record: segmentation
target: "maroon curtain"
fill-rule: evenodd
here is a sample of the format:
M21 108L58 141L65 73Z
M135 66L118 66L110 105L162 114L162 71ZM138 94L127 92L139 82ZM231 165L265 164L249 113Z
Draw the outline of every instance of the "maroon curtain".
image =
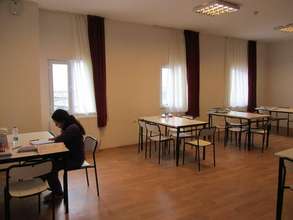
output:
M256 41L248 41L248 104L247 111L250 112L254 112L256 107L256 96L257 76L257 48Z
M105 43L104 22L104 18L95 16L87 15L88 23L88 34L90 50L93 70L93 75L95 95L97 115L97 123L98 127L102 127L106 126L107 122L107 114L106 91L106 74L105 51Z
M194 117L200 116L199 115L199 99L200 87L199 83L200 77L200 65L199 44L199 34L200 33L187 30L184 30L185 41L186 53L187 78L188 92L188 111L185 113Z

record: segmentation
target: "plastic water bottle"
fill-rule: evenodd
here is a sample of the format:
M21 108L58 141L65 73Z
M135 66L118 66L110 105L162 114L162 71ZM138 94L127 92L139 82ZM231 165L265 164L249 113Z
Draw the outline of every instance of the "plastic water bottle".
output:
M18 142L18 137L19 131L17 127L13 127L12 130L13 142Z

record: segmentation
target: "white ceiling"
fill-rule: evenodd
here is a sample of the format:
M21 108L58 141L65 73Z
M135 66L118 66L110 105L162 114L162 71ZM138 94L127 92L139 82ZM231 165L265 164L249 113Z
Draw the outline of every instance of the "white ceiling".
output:
M271 40L293 39L293 33L284 33L274 30L274 26L285 25L293 22L293 0L230 0L233 2L240 3L241 7L240 11L236 13L214 17L208 17L196 14L192 11L193 7L199 4L208 2L211 0L32 0L39 4L40 8L62 11L96 15L111 19L123 21L183 29L187 29L220 35L247 39L273 41ZM259 12L257 15L254 14L255 10Z

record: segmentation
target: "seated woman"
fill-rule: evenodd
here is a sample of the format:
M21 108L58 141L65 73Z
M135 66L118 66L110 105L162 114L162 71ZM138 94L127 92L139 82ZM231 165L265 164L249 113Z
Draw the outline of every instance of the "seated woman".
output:
M69 156L67 159L66 168L70 170L71 169L80 168L83 163L85 158L83 136L86 133L83 127L77 119L73 116L69 115L67 111L61 109L57 109L53 114L51 118L52 118L56 126L61 129L61 134L51 139L57 142L63 142L69 150ZM53 193L55 198L63 198L63 192L61 184L58 177L58 171L64 169L64 161L60 160L55 160L53 163L53 168L54 172L47 176L47 180L50 187L52 191L52 193L45 197L45 202L50 201L53 197Z

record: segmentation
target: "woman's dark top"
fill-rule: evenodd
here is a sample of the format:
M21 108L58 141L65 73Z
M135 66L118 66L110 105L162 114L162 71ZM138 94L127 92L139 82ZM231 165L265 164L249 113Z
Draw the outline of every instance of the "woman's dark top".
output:
M81 130L78 125L74 123L65 128L59 136L55 137L55 142L63 142L65 145L69 150L69 164L73 163L73 164L81 166L85 158L84 148L83 135Z

